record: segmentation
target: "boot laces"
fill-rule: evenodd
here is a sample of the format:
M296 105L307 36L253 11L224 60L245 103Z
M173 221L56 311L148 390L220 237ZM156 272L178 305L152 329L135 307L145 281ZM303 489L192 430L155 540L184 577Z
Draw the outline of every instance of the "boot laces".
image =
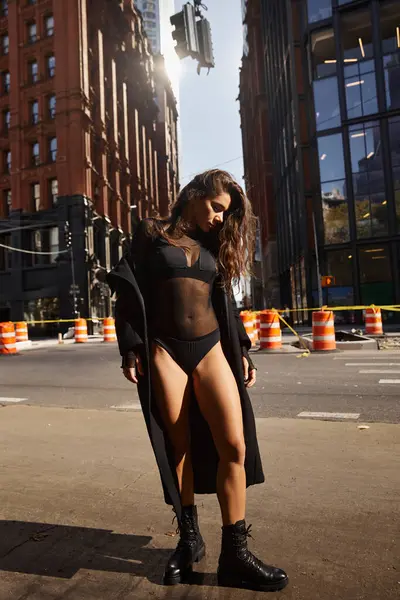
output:
M176 518L177 522L176 534L180 534L180 539L178 543L178 547L180 547L189 541L189 542L193 542L197 540L197 532L194 524L192 519L185 518L185 522L186 528L182 523L180 524L177 518L176 510L177 509L173 508L174 516L172 520L173 525Z

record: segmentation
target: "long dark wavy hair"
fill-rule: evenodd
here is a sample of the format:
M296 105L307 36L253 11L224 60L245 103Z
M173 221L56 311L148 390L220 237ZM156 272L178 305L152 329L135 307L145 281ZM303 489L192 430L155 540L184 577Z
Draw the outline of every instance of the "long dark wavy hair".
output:
M224 286L227 290L231 289L232 283L238 280L240 276L250 273L254 251L256 220L254 216L250 202L242 188L228 172L217 169L212 169L200 174L195 177L181 190L177 199L171 208L171 213L169 217L155 222L156 233L166 238L173 246L178 239L187 234L193 229L193 225L190 221L190 208L193 202L207 198L213 199L225 192L231 196L231 204L224 217L224 221L217 233L213 231L202 235L207 246L214 254L217 260L217 268Z

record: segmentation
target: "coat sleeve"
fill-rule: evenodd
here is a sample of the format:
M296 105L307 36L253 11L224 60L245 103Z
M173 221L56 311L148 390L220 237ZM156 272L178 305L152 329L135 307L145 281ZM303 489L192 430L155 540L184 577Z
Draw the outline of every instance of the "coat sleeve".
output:
M144 341L135 329L129 316L134 312L134 308L130 304L130 298L127 294L121 293L117 298L115 309L115 324L120 353L122 357L122 367L131 367L135 366L136 355L141 353L144 346ZM150 220L142 220L137 227L133 237L130 250L126 258L129 263L144 296L146 295L146 281L144 265L144 259L149 250L151 241L150 232Z
M245 328L242 321L240 317L240 312L238 308L233 294L232 293L230 298L235 321L239 337L240 345L243 349L249 350L251 348L252 344L250 339L246 332Z
M140 352L144 345L142 339L138 333L134 328L129 317L129 313L128 298L123 293L117 297L115 308L115 325L120 355L122 356L122 367L127 366L134 366L136 355Z

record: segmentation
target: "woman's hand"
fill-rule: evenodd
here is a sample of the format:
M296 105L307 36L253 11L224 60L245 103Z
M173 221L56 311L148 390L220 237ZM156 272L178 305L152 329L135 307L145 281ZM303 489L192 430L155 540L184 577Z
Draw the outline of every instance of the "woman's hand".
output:
M246 387L249 388L253 386L256 382L256 369L253 368L249 369L249 363L246 357L243 356L242 358L244 374L244 379Z
M143 368L141 360L139 356L136 356L136 361L135 359L136 366L126 367L123 368L123 373L126 379L131 382L135 384L139 383L138 382L137 375L138 374L143 377L144 373Z

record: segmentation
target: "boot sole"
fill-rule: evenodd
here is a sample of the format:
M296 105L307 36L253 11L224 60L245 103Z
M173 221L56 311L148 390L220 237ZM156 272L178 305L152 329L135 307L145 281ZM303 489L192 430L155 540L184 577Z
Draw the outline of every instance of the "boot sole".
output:
M283 589L287 586L289 582L289 578L287 577L278 583L263 584L259 584L251 582L246 581L241 579L236 579L231 575L222 575L222 576L218 574L217 577L219 586L224 587L244 589L248 589L254 591L267 591L265 592L279 591Z
M187 569L173 576L171 575L165 574L163 580L163 584L169 586L176 585L185 581L191 575L193 570L191 564ZM192 563L198 563L204 558L205 554L205 544L200 549Z

